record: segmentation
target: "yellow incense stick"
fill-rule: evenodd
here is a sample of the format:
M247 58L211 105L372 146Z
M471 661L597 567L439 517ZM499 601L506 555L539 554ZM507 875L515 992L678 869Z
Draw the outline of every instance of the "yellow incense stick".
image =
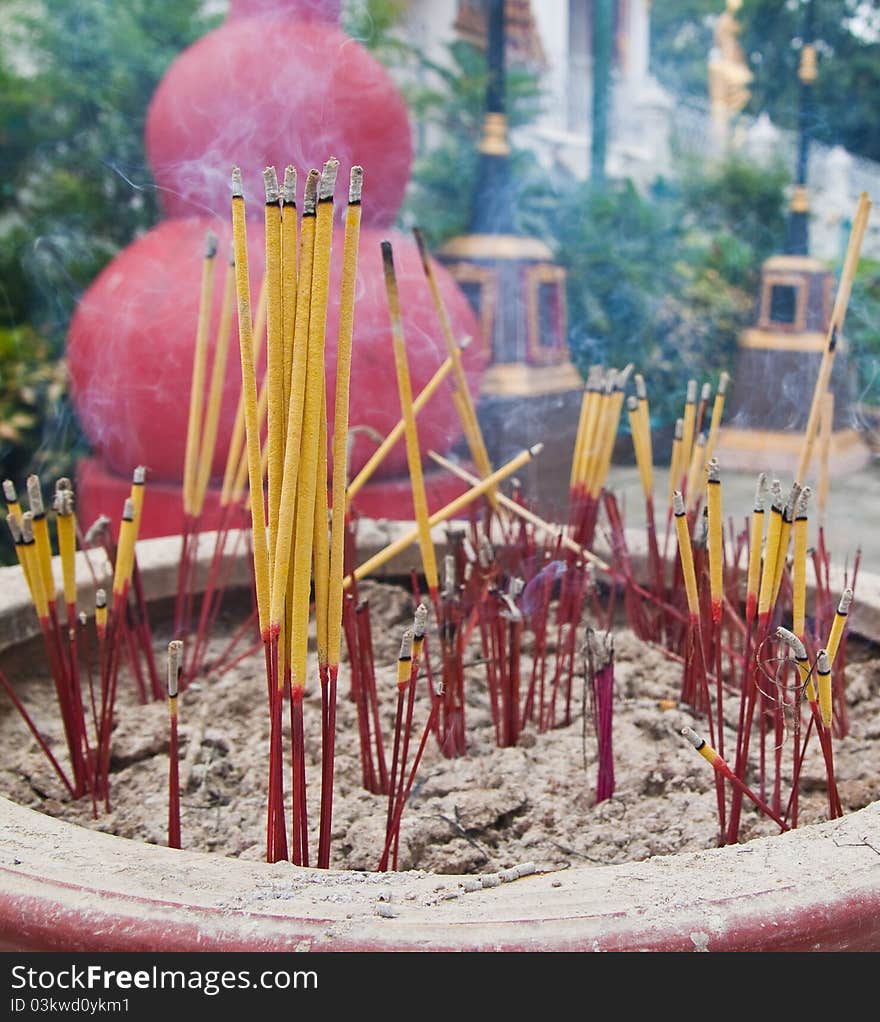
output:
M267 296L267 385L268 423L267 445L269 553L269 570L272 577L276 549L284 456L284 438L283 408L284 402L283 371L284 360L282 310L281 229L280 193L275 168L267 167L264 172L265 196L265 237Z
M866 193L862 193L854 217L848 246L826 337L826 342L816 382L804 436L795 480L803 485L811 458L820 416L822 400L828 389L835 355L842 331L871 205Z
M686 400L683 418L683 428L679 470L683 481L690 465L695 432L696 414L697 382L694 378L687 383Z
M684 502L681 492L676 490L673 495L673 507L679 551L689 610L691 617L700 618L700 611L692 548Z
M801 489L799 485L795 482L784 507L773 581L773 587L771 599L771 608L775 606L781 585L782 578L787 561L789 547L791 538L794 516Z
M324 450L319 451L321 432L320 426L322 403L325 399L324 356L333 220L333 196L339 163L332 157L324 165L320 181L316 219L308 339L305 399L302 421L301 459L297 483L296 520L293 578L293 607L290 642L291 684L295 690L305 687L307 658L310 575L314 543L314 508L318 478L318 460L326 457L326 439ZM278 565L278 571L285 569L287 565Z
M671 451L668 484L668 505L672 507L674 492L680 481L680 468L683 434L684 425L682 418L676 420Z
M19 515L9 513L6 518L7 525L12 537L17 557L22 569L32 601L36 607L37 599L33 581L30 575L30 559L24 547L24 541L22 531L22 515L19 510Z
M15 549L29 588L32 586L28 576L28 569L23 556L23 551L18 549L22 543L20 536L20 526L22 511L13 482L7 478L3 483L3 491L8 513L8 525L13 534ZM15 534L14 530L17 526L19 538L15 539Z
M710 581L710 595L713 621L716 625L721 621L723 594L723 527L720 472L717 458L709 460L707 478L708 546Z
M793 592L792 630L799 639L804 640L806 628L806 586L808 527L807 504L811 491L809 487L804 487L798 502L793 529L793 576L792 580Z
M687 510L694 510L701 491L699 480L703 473L704 459L706 448L706 433L700 432L692 448L691 459L687 474L685 495L687 499L686 504Z
M820 717L825 728L830 729L833 718L833 705L831 671L830 659L826 650L822 649L817 654L816 670L819 708L820 712Z
M245 415L246 444L251 495L250 505L253 535L253 550L257 603L260 630L264 641L268 640L269 579L265 508L261 481L259 429L257 419L257 397L252 328L245 210L240 171L235 167L232 176L232 216L239 331L239 342Z
M244 391L240 393L232 434L230 439L221 492L220 505L224 507L241 500L241 492L235 492L235 482L239 465L243 464L241 485L242 489L246 472L247 459L245 443L245 412ZM255 346L253 359L255 366L259 361L264 341L267 301L266 278L264 274L259 296L257 310L252 331ZM234 270L234 251L232 262Z
M131 498L127 498L125 502L118 536L113 581L114 614L123 613L124 601L128 591L134 559L135 527L135 507Z
M590 494L594 499L598 498L607 478L613 452L614 443L617 435L625 394L625 386L633 367L631 363L616 375L614 389L609 403L607 416L603 431L603 440L590 485Z
M647 463L647 457L642 417L639 410L639 403L636 397L630 396L627 400L627 405L630 428L636 460L644 495L646 499L650 497L652 484L650 467Z
M39 567L44 591L47 599L50 604L54 605L56 589L52 566L52 555L48 524L38 475L33 474L28 477L26 486L32 519L32 524L35 543L36 561Z
M834 392L827 391L822 401L819 443L819 470L818 493L819 523L824 528L826 517L829 492L830 469L830 451L833 428L834 406Z
M328 659L331 666L339 664L341 648L341 626L343 594L347 466L347 447L354 310L362 204L363 169L356 165L350 172L349 199L346 215L341 285L334 414L330 575L328 598Z
M356 477L349 485L347 492L348 500L351 501L369 480L394 446L405 433L405 420L401 418L364 465ZM452 360L447 357L412 403L413 414L417 416L452 370Z
M321 411L316 494L314 504L314 586L317 654L319 666L328 666L328 601L329 597L330 553L328 526L328 490L326 396Z
M810 703L816 703L816 694L812 679L805 646L801 638L792 632L781 626L776 629L776 636L789 645L793 652L799 674L801 685L807 698Z
M225 277L220 318L217 334L202 439L199 448L199 460L196 478L193 514L197 517L202 513L214 456L226 371L227 358L235 296L235 280L232 254L231 249Z
M99 636L103 636L106 630L108 612L106 591L102 588L98 588L95 594L95 623Z
M714 401L706 445L706 456L707 463L713 457L719 434L728 384L730 377L726 371L720 374L718 387Z
M56 513L56 524L59 554L61 563L64 599L68 607L76 605L77 593L75 573L76 531L73 492L70 481L66 478L59 478L56 483L54 506Z
M543 444L538 444L521 452L470 489L430 516L429 523L431 527L449 519L500 482L527 463L543 449ZM415 528L380 551L355 569L354 577L360 579L371 573L391 559L419 538L419 530ZM347 576L343 585L350 584L352 576Z
M292 567L295 557L295 535L300 523L313 530L313 512L300 516L297 507L297 489L299 476L309 350L309 330L314 258L319 171L313 169L308 173L304 194L300 244L300 253L292 369L279 519L279 531L272 585L271 623L280 628L284 615L284 600L288 599L291 614L294 589ZM310 554L304 570L309 573Z
M198 459L199 435L202 423L203 393L208 332L210 324L215 261L217 250L217 236L211 231L206 234L194 352L185 455L183 493L184 513L194 515L194 501Z
M830 664L834 663L845 626L848 614L853 597L853 589L848 587L843 591L834 617L826 648Z
M501 505L549 536L554 540L559 540L563 546L605 571L610 571L610 567L598 556L568 537L559 525L547 521L525 507L498 491L498 500ZM434 461L458 477L472 485L479 485L480 479L432 450L429 455Z
M757 606L765 516L764 499L766 488L766 473L761 473L757 481L753 514L751 519L750 534L749 556L747 576L746 618L749 622L753 619Z
M583 455L584 445L586 441L587 431L593 405L600 386L601 367L593 364L589 369L586 383L583 393L571 465L569 486L572 491L578 481L578 471Z
M40 567L33 527L33 516L32 511L22 513L20 521L20 527L22 538L22 555L27 565L27 572L31 585L31 594L38 617L41 622L47 621L49 614L49 608L48 597L43 582L43 577Z
M435 597L438 590L438 577L435 553L430 534L429 519L415 417L412 406L412 396L409 370L400 311L398 291L390 242L384 241L381 245L385 282L391 326L392 343L402 416L404 421L406 448L413 504L418 531L423 568L430 593Z
M772 484L773 500L769 518L762 573L760 582L758 604L758 612L760 616L768 614L772 605L771 599L775 578L776 563L779 546L779 540L782 527L782 498L779 480L773 480Z
M292 374L297 294L297 218L296 195L297 175L294 166L288 165L285 169L281 195L281 209L282 213L281 232L282 312L283 364L283 408L282 427L286 428L290 397L290 383Z
M595 388L590 395L582 442L575 472L575 488L580 491L585 490L600 438L600 426L613 386L616 370L610 369L604 375L601 369L597 370Z
M468 440L472 459L482 477L488 476L493 471L464 371L460 346L456 344L448 314L439 289L424 239L420 230L415 229L414 236L418 247L433 303L439 319L442 333L449 357L453 360L453 368L455 379L455 389L461 399L457 404L465 435ZM490 491L491 499L494 507L494 491Z
M634 378L635 382L639 415L641 422L641 430L643 450L643 456L646 472L646 478L642 481L646 496L653 495L653 453L649 404L644 379L641 374L636 374Z

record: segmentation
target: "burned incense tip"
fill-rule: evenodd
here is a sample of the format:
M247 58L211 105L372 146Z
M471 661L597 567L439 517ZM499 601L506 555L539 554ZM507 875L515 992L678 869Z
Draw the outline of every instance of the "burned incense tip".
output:
M427 272L428 269L428 252L427 247L422 230L418 227L413 227L413 236L417 246L418 251L424 267Z
M684 422L682 418L676 420L674 432L674 439L680 441L683 439L684 427Z
M281 197L283 204L289 206L296 206L296 200L297 172L293 165L287 165L284 172Z
M818 651L816 663L816 670L819 675L826 675L830 673L831 669L830 660L826 649L822 649Z
M402 635L399 653L398 660L403 661L412 659L414 634L412 629L406 629Z
M272 204L278 204L280 197L280 193L276 170L274 166L270 166L265 168L263 175L265 190L265 200L267 205Z
M380 243L384 270L386 276L394 276L394 268L392 246L390 241L385 240Z
M694 379L690 379L687 385L686 398L686 402L692 404L696 402L697 390L697 381Z
M808 506L809 500L812 495L812 491L809 486L805 486L801 492L800 496L797 503L796 516L799 518L806 518L807 516Z
M709 460L707 472L708 478L708 482L713 483L720 483L720 471L718 459L714 457Z
M204 255L205 259L213 259L216 255L218 248L218 237L212 230L207 231L205 236Z
M466 350L472 342L473 339L471 335L467 335L459 341L458 346L459 350L462 351Z
M707 382L703 386L701 392L701 402L708 402L711 395L711 384Z
M100 514L86 532L85 537L85 541L87 545L91 545L98 539L100 535L110 524L110 520L106 515Z
M3 481L3 491L5 499L8 503L15 503L17 500L17 495L15 487L13 483L9 478Z
M632 373L634 367L632 363L628 363L617 375L616 384L616 388L620 390L624 389L631 373Z
M690 727L684 727L681 731L682 736L690 742L696 750L700 750L705 745L705 741Z
M521 577L513 576L510 580L508 586L508 595L514 599L518 598L524 589L525 583Z
M637 397L633 396L629 396L626 403L628 412L634 412L638 410L638 401Z
M771 500L773 509L781 512L783 507L783 499L780 479L773 479L771 483Z
M80 611L78 615L78 619L79 623L82 627L86 627L88 620L88 616L84 611Z
M756 485L754 510L759 511L764 511L764 500L767 488L767 474L763 472L759 474Z
M321 173L319 193L319 201L324 203L333 199L339 167L339 160L331 156L325 163Z
M788 645L792 650L796 658L800 660L806 659L806 651L803 642L791 631L779 625L776 630L776 637Z
M848 613L853 597L853 589L850 586L843 591L837 609L838 614L845 615Z
M65 517L72 515L74 510L74 502L72 489L56 489L53 504L54 509L58 515Z
M17 546L23 542L22 530L18 519L13 515L9 513L6 517L6 522L13 539L13 541Z
M167 673L167 693L169 698L176 698L178 694L180 673L181 673L182 663L183 642L179 640L172 640L168 646Z
M784 516L786 521L789 522L793 519L795 509L801 492L801 486L795 481L790 491L784 507Z
M320 175L319 171L315 169L311 169L307 176L304 190L303 207L303 215L307 215L311 216L315 215L317 203L318 186Z
M730 377L729 372L723 371L720 375L717 393L722 396L725 395L729 383Z
M428 614L428 607L423 603L419 603L414 613L413 631L416 638L420 639L425 636Z
M22 541L27 544L34 542L33 519L33 515L31 511L27 511L22 514L20 521L20 525L22 536Z
M541 453L544 447L544 443L541 442L534 445L528 449L529 454L534 457Z
M685 514L685 506L682 494L680 491L676 490L673 494L673 511L675 516L681 516Z
M67 477L61 477L56 480L56 491L72 490L72 485L71 480Z
M647 392L644 377L640 374L636 373L634 377L636 392L638 400L645 400L647 397Z
M351 168L350 174L349 195L349 204L356 204L361 202L363 183L363 167L356 165Z
M707 437L705 432L701 431L698 435L696 441L696 447L705 447L707 441Z
M133 478L132 480L134 485L144 485L146 478L146 466L140 465L135 468L133 472Z
M97 588L95 595L95 606L99 609L106 607L107 603L107 597L106 590L102 588Z
M243 198L243 192L242 177L240 168L234 166L231 176L231 189L233 197Z
M455 594L456 581L455 572L455 557L451 553L444 556L444 582L443 597L450 600Z
M598 389L601 385L602 369L598 364L594 364L589 367L586 384L587 389L594 390Z
M135 511L134 504L131 498L126 498L123 511L122 517L124 521L133 521L135 517Z
M38 475L33 474L28 477L26 485L30 510L35 517L39 517L45 513L45 509Z

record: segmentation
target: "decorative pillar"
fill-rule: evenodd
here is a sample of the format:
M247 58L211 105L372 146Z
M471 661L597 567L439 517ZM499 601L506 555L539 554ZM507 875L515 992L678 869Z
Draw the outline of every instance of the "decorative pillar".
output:
M489 0L486 25L488 73L483 131L479 147L479 176L474 192L471 232L443 244L438 254L470 300L480 322L480 341L488 363L483 376L478 413L491 460L497 465L521 449L541 440L550 441L542 454L525 470L521 480L528 495L548 508L552 502L561 507L567 496L569 471L583 381L571 361L567 344L565 270L555 262L551 250L541 239L521 235L514 227L514 185L510 176L508 129L505 111L505 0Z

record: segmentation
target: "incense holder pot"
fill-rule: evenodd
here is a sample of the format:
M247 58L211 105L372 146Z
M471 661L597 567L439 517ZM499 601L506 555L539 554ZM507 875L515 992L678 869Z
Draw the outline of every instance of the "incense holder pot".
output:
M124 951L636 951L880 951L880 802L835 821L744 844L614 866L585 866L539 875L525 867L481 878L411 872L386 874L316 870L279 863L270 865L137 843L66 824L0 799L0 948L5 950ZM9 656L38 629L18 569L0 569L0 658ZM159 600L175 592L180 539L142 542L138 553L148 597ZM865 636L880 637L880 578L862 573L851 628ZM386 570L399 574L408 566L398 559Z

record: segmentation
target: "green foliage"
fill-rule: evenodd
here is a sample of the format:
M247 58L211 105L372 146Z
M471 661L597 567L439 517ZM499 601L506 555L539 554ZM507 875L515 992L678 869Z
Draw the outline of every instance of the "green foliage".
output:
M629 361L649 380L652 415L657 426L670 426L681 412L686 378L715 379L721 370L732 366L738 333L750 316L754 292L747 287L743 265L756 266L754 250L727 230L718 235L690 214L687 191L643 198L628 181L599 190L588 183L573 190L557 218L559 257L568 269L568 297L572 355L583 373L592 362L621 367ZM725 213L710 201L714 194L708 181L696 180L704 206L723 222Z
M82 440L66 398L62 350L69 320L79 296L115 253L159 218L158 198L145 157L143 136L147 105L165 69L182 49L212 26L200 0L183 0L160 6L152 0L44 0L39 5L19 4L4 13L4 35L0 43L0 477L17 481L36 470L49 486L58 474L71 474ZM6 538L0 536L1 559Z
M880 134L874 129L876 101L880 85L880 16L876 4L857 0L813 0L815 17L814 32L819 62L818 77L814 89L815 116L811 128L816 139L830 145L837 144L872 159L880 160ZM797 128L799 83L798 73L806 0L745 0L736 18L742 27L740 41L754 77L747 113L767 112L776 124L791 129ZM652 55L654 71L670 90L707 99L707 60L712 43L714 19L723 11L723 0L679 0L675 3L652 4Z
M472 213L471 200L479 161L477 149L481 137L487 78L485 55L467 42L457 41L448 46L448 63L441 64L421 57L421 84L409 89L407 95L414 121L430 139L436 137L437 143L415 164L406 210L407 219L422 226L430 246L466 231ZM506 84L507 119L511 129L533 122L540 108L541 94L537 78L526 70L514 66L507 69ZM515 204L521 211L535 208L533 202L518 201L528 192L546 194L541 173L531 152L514 146L511 157L512 176L516 186Z

